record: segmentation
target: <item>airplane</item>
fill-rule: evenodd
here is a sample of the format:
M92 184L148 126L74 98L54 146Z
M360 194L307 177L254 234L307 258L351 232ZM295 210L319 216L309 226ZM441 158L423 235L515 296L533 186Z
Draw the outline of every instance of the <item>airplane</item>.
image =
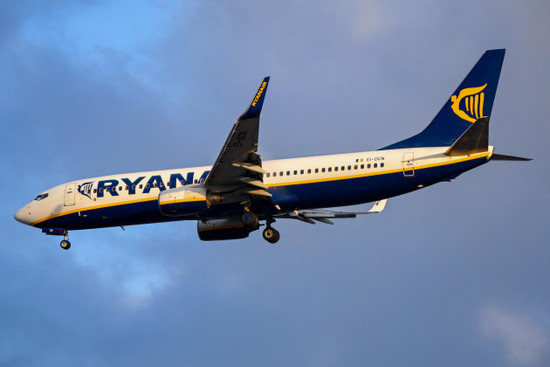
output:
M281 234L271 225L280 219L293 219L312 224L319 223L334 224L333 219L354 218L360 214L380 213L385 207L387 199L424 188L442 181L450 181L465 172L491 161L526 161L531 159L494 153L494 147L488 144L489 121L505 54L504 48L485 52L427 127L418 134L374 151L263 161L258 153L259 120L270 77L263 79L249 106L234 124L226 141L213 165L178 169L121 174L77 180L48 189L17 211L14 216L17 221L41 229L44 234L63 236L60 246L66 250L70 248L68 231L101 228L183 220L196 220L199 239L206 241L241 239L263 226L263 238L270 243L277 243ZM360 204L375 202L368 211L336 211L328 208Z

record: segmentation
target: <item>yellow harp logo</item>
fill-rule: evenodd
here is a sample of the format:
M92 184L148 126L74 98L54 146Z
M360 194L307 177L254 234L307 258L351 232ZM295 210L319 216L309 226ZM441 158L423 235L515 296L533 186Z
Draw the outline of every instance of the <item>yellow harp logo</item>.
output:
M481 92L487 87L487 83L482 86L462 89L459 93L458 96L454 95L451 96L451 100L452 104L451 107L454 113L461 118L472 123L474 123L479 117L484 117L483 113L485 93ZM461 109L461 101L465 100L463 106L465 110Z

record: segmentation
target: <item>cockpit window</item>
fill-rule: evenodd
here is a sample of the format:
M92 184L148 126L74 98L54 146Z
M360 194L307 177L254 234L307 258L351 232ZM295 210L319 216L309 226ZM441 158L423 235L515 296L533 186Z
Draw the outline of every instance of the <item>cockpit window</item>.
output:
M38 201L42 200L48 197L48 193L43 193L45 194L41 194L37 196L37 197L33 200Z

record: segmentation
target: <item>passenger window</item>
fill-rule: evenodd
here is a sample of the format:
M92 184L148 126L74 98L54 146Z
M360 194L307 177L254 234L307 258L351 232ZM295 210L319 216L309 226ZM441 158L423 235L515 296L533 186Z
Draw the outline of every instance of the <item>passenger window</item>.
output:
M360 168L363 169L364 169L364 164L361 164Z
M304 174L304 170L302 170L304 169L300 170L300 174Z
M297 173L297 170L294 170L293 174L294 172L294 175L297 175L298 171Z
M268 177L270 177L270 173L268 171L267 176Z
M311 169L308 169L307 172L309 174L311 174Z
M380 167L384 167L384 163L382 163L381 162Z
M317 167L315 170L315 173L318 173L319 171L319 170Z
M290 171L287 171L286 174L288 177L290 175Z
M328 172L332 172L332 167L329 167L328 170Z
M321 172L322 171L323 174L325 172L325 168L322 168Z
M369 164L371 163L367 164L367 168L370 169L371 168L371 164Z
M277 172L274 172L273 175L273 177L276 177L277 176Z
M348 170L351 170L351 165L349 165L348 168Z
M341 170L344 171L345 170L345 166L341 166Z
M338 167L335 167L334 170L337 171L338 171Z
M377 163L374 163L374 168L377 168Z

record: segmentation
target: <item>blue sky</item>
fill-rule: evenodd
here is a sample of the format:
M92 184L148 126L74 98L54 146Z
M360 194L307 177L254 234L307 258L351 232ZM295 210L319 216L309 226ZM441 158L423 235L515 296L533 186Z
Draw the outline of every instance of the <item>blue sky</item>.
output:
M550 4L545 1L352 1L330 2L306 1L124 1L48 2L28 0L0 4L0 111L3 189L0 199L2 228L0 254L0 364L4 366L96 365L237 366L474 365L545 366L550 363L550 224L548 219L550 172L546 159L550 86ZM390 200L383 214L339 222L334 226L277 221L283 239L275 246L267 245L258 232L243 241L200 243L194 223L187 222L71 232L72 250L62 252L57 240L13 220L14 211L49 187L78 178L126 172L213 164L235 118L241 114L264 75L272 77L263 112L259 150L263 160L376 149L417 133L426 125L486 49L508 49L491 118L490 142L499 153L533 157L530 163L493 162L448 182Z

